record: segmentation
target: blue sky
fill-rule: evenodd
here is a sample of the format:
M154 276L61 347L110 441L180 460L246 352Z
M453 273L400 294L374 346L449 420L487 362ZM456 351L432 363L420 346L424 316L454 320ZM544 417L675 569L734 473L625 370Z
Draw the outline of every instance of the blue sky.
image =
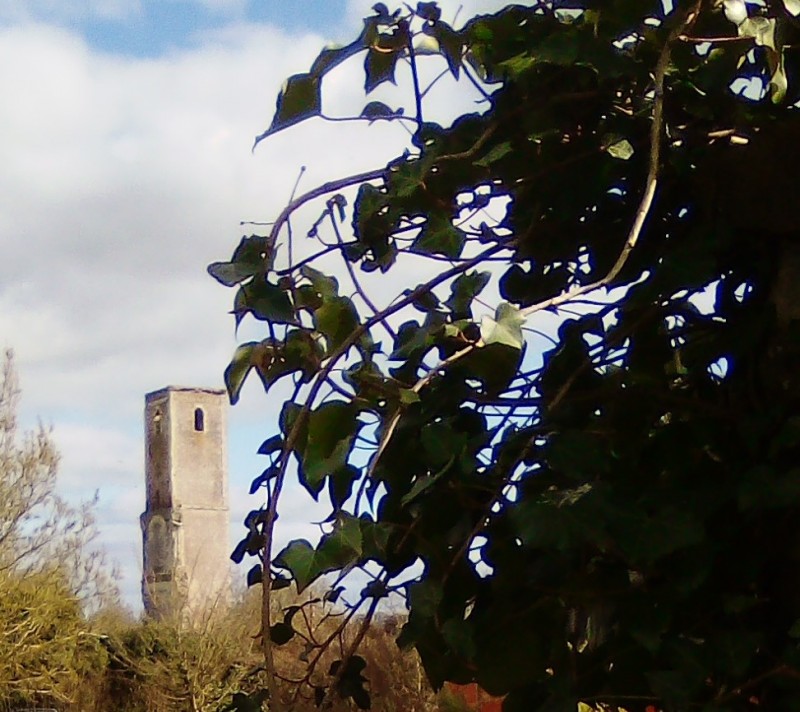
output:
M371 0L296 0L253 2L230 0L17 0L0 4L0 248L0 347L14 348L22 389L22 423L49 423L62 454L60 488L71 499L89 498L99 490L100 542L120 565L125 602L140 609L141 541L138 519L144 504L142 413L145 393L170 385L221 387L223 371L238 342L229 312L233 295L207 276L206 264L228 258L243 232L240 220L271 220L285 204L301 166L307 166L301 189L383 165L406 147L409 135L396 125L309 122L272 137L251 154L252 139L269 125L279 88L287 76L306 69L326 42L346 42L357 35ZM255 452L272 427L281 403L280 393L267 399L256 382L246 385L241 402L230 412L231 543L240 535L243 515L260 503L246 494L251 480L263 467ZM326 114L358 115L364 104L359 62L338 68L322 88ZM304 493L289 487L282 513L278 542L319 533L309 522L319 518ZM473 106L469 92L445 83L427 99L429 115L445 119ZM496 0L444 0L445 18L463 4L462 18L503 5ZM383 89L370 97L406 106L411 97L399 71L400 87ZM239 339L263 338L259 325L243 327Z
M160 1L144 0L138 10L128 17L84 17L75 27L86 39L91 46L105 52L141 56L157 56L166 52L184 49L197 44L199 35L219 28L230 22L269 24L293 33L313 32L325 35L334 30L341 30L341 21L346 8L344 0L266 0L258 2L230 3L230 7L213 7L187 1Z

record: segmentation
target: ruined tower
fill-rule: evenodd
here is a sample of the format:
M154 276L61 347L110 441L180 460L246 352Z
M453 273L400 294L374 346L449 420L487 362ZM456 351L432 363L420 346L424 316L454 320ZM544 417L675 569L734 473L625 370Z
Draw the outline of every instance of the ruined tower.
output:
M157 617L180 616L196 617L227 599L229 594L229 515L226 440L227 400L225 391L199 388L168 387L145 396L145 446L146 505L141 520L143 535L143 571L142 590L146 613Z

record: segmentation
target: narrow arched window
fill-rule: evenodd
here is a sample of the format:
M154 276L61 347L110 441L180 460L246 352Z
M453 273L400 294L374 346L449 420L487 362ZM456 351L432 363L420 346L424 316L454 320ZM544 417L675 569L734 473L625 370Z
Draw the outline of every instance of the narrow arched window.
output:
M154 430L156 434L160 435L162 431L162 415L160 409L156 409L153 418Z
M200 408L196 408L194 412L194 430L200 432L204 431L204 411Z

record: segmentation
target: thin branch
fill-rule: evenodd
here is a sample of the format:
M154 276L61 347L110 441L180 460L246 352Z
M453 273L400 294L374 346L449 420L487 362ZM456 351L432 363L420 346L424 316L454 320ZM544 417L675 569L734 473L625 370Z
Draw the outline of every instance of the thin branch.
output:
M439 73L420 94L423 99L427 93L445 76L450 72L449 68L446 68Z
M287 241L288 245L288 261L290 270L293 262L293 232L291 226L291 222L287 216L287 227L288 237ZM301 166L301 167L290 195L290 203L295 199L296 193L301 179L306 170L306 166Z
M318 116L327 122L362 122L366 121L370 123L380 120L407 122L416 123L416 120L401 113L394 113L377 116L355 116L337 117L321 114Z
M740 42L752 42L754 38L746 35L738 36L723 36L697 37L683 34L676 37L679 41L696 44L707 44L727 43Z
M568 302L576 297L609 285L620 273L638 242L642 229L651 209L659 179L661 151L661 140L663 131L664 83L671 55L671 46L696 19L703 0L698 0L679 27L671 32L665 43L656 66L654 76L654 92L653 115L650 136L650 150L648 174L644 193L636 213L634 221L624 245L615 263L605 276L591 283L577 287L543 301L520 310L521 315L526 317L537 312Z
M379 596L375 596L371 603L355 637L343 655L336 673L326 692L325 696L321 705L321 709L329 709L332 702L333 696L342 677L346 671L347 663L354 655L366 635L376 611L380 600Z
M471 72L467 63L462 63L462 69L464 74L473 85L484 98L485 100L490 102L492 101L492 97L476 77L473 77Z
M460 152L451 154L446 154L437 158L435 163L458 160L463 160L471 158L475 156L492 136L498 128L499 124L495 123L489 125L482 135L476 141L470 148Z
M374 315L380 315L380 311L363 288L356 274L350 261L345 254L343 260L351 280L357 292L361 298ZM345 243L341 235L332 207L329 205L327 209L328 216L332 225L335 236L339 245L343 247ZM381 324L394 341L396 341L396 333L391 327L386 319L382 319Z
M269 238L270 244L276 244L279 233L283 226L294 212L308 202L344 188L384 177L388 169L384 167L327 182L293 200L284 208L276 219L270 232Z
M291 267L285 268L286 269L275 270L275 273L278 277L290 274L308 264L312 263L322 257L332 252L340 250L347 246L357 244L357 240L350 243L345 243L341 245L337 244L328 245L321 250L299 261Z
M410 390L417 394L421 392L424 387L440 373L449 366L475 350L481 342L479 341L471 344L453 354L438 365L424 376L418 380ZM365 481L371 478L383 453L388 445L395 430L402 414L402 408L399 408L394 414L382 436L377 450L369 466L368 472Z
M415 97L416 117L416 121L419 128L421 128L423 123L422 102L422 94L421 90L415 51L413 45L413 35L409 30L408 35L408 43L407 43Z

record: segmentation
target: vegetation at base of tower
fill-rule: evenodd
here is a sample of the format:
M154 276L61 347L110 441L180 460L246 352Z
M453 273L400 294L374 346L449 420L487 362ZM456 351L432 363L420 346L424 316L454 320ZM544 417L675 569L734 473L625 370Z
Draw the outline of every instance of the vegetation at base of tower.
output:
M237 707L242 700L264 699L265 674L260 664L259 642L250 635L258 624L260 600L250 594L226 611L211 611L208 617L191 626L180 620L135 620L119 609L108 608L86 619L76 598L57 576L41 573L18 580L3 576L0 612L0 711L28 708L54 708L60 711L103 712L216 712ZM366 662L376 711L385 712L456 712L460 709L449 694L436 695L428 685L417 656L412 651L398 656L391 633L394 617L383 616L381 625L372 628L361 652ZM334 631L331 619L319 626L326 613L321 603L307 594L301 602L287 591L275 600L276 612L289 605L304 607L303 619L313 623L318 633ZM277 654L280 665L286 674L302 674L303 630ZM297 700L294 712L312 712L318 708L312 695ZM355 633L355 621L343 632L342 643ZM283 694L289 695L294 690L286 681L278 681Z
M579 705L680 710L796 710L800 687L800 229L796 200L800 183L800 131L795 104L800 96L800 4L793 0L673 0L542 0L450 25L435 2L375 6L352 44L323 50L307 72L289 77L278 98L274 118L256 144L281 131L311 130L320 118L330 75L362 61L367 99L352 112L365 126L388 120L408 127L411 142L389 164L327 183L292 199L267 235L243 237L230 260L210 265L210 275L236 291L233 316L263 321L265 338L239 346L225 374L232 402L253 372L268 392L289 379L294 391L260 450L269 463L252 488L266 493L266 505L250 514L234 560L251 557L249 582L263 585L265 667L275 672L275 647L290 637L294 625L270 618L270 590L294 583L300 591L326 573L371 572L357 605L367 623L387 591L403 593L410 613L397 643L417 648L431 683L476 681L490 693L506 696L504 710L574 711ZM274 552L273 533L280 494L293 471L310 496L332 502L326 533L317 545L300 539ZM344 648L321 701L325 707L338 696L367 708L370 700L355 645ZM429 105L437 95L441 104L467 106L452 123L441 125ZM320 218L301 226L309 240L293 241L292 232L315 205Z

